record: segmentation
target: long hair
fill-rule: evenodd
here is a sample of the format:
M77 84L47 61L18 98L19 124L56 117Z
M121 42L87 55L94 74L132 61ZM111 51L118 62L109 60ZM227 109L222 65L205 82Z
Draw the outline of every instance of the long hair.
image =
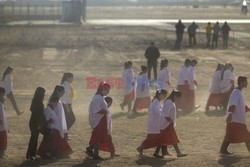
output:
M64 91L65 90L63 86L57 85L56 85L52 94L52 96L58 97L59 99L58 92Z
M175 97L180 97L182 95L179 90L174 89L166 100L170 99L170 100L174 102Z
M223 69L224 65L220 62L217 66L216 71L221 70Z
M168 60L167 59L163 59L162 61L161 59L160 70L161 70L168 64Z
M226 63L223 68L222 71L221 75L221 79L222 81L224 77L224 73L228 68L229 70L229 63Z
M159 99L159 97L161 94L166 95L167 93L168 92L164 89L161 89L157 90L155 95L152 101L153 103L154 99Z
M4 72L3 75L2 82L7 74L8 75L12 70L13 72L13 68L9 66L8 66Z
M35 112L37 108L41 108L40 107L44 108L43 101L45 93L45 89L41 87L38 87L35 92L33 97L30 109L30 111Z
M63 82L66 81L68 77L68 73L64 73L62 78L61 83L61 84L65 83Z

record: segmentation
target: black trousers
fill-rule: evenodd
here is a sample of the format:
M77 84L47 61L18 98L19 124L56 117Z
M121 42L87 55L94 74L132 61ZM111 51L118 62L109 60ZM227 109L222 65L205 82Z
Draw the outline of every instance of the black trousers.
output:
M28 149L26 155L27 156L36 156L37 146L39 134L39 130L37 129L30 129L31 131L31 136L29 142Z
M153 67L154 77L155 81L157 78L157 59L156 61L152 61L148 60L147 64L148 68L148 78L150 82L151 78L151 70Z

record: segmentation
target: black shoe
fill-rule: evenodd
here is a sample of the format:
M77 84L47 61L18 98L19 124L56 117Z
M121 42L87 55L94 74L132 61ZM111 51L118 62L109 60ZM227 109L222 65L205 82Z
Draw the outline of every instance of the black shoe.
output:
M224 155L232 155L233 153L226 151L228 150L224 151L221 150L220 153Z
M189 154L185 154L179 153L181 154L177 154L177 157L184 157L188 155Z
M154 153L153 156L157 158L163 159L165 157L163 156L162 156L156 153Z
M87 146L85 153L90 157L94 157L92 150L88 147Z

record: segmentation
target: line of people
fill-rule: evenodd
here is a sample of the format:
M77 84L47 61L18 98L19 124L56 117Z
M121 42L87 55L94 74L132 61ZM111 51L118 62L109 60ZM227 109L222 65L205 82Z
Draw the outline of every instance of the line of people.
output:
M36 89L32 100L30 109L31 113L29 124L31 134L26 155L26 160L35 160L37 154L43 158L49 158L65 156L70 155L72 151L67 141L71 139L68 136L68 132L71 127L74 123L76 119L74 113L72 109L72 100L76 98L76 96L73 86L72 88L73 77L73 73L64 73L62 80L61 85L55 86L54 90L47 103L45 108L43 102L45 94L45 88L39 87ZM1 103L0 110L0 155L3 159L5 157L5 153L4 153L7 148L7 132L8 130L7 121L4 108L4 96L9 94L5 88L0 87L0 99ZM8 67L4 73L3 78L3 85L8 89L12 90L12 80L6 82L4 78L9 77L9 78L14 68ZM44 136L38 148L37 147L38 143L38 139L40 133ZM12 71L9 73L5 72L7 71ZM15 109L18 107L14 107ZM5 84L8 83L9 85Z
M226 48L228 47L229 31L230 33L231 29L226 21L220 28L219 22L216 22L213 27L211 24L211 22L208 22L207 26L205 27L207 42L207 48L210 48L212 45L212 48L217 48L218 46L218 41L221 33L223 41L223 47ZM176 25L175 24L176 32L176 36L175 49L178 50L181 48L181 45L183 38L184 31L186 27L185 26L180 19ZM197 45L196 34L199 27L194 21L192 24L188 26L187 30L189 38L189 46L192 47Z
M178 157L183 157L188 154L182 154L178 146L179 140L174 128L176 124L176 112L178 108L192 110L196 108L195 103L195 91L197 84L195 73L196 60L186 59L178 75L178 82L177 89L174 89L168 97L167 96L170 84L170 73L168 68L168 60L164 59L161 62L161 67L158 73L158 78L160 82L157 82L158 88L151 104L149 80L147 76L147 66L141 66L141 72L137 80L135 80L132 68L132 61L124 62L123 78L125 82L124 89L124 99L121 108L128 104L128 111L132 110L134 113L144 108L148 110L148 133L147 137L137 149L140 155L143 155L143 150L156 147L154 157L161 158L170 154L166 147L171 145L174 147ZM72 108L72 101L76 96L72 86L73 74L69 73L65 73L62 79L61 85L57 85L48 101L47 107L44 107L43 101L45 94L45 89L39 86L35 92L30 109L32 113L30 120L30 124L31 136L27 153L26 159L31 160L35 159L36 154L44 158L60 157L69 155L73 152L67 141L68 131L70 126L75 122L67 123L67 113L74 114ZM238 87L234 88L233 66L227 62L224 66L220 63L217 69L221 71L218 76L217 72L214 78L220 78L220 89L225 91L222 97L227 97L226 102L222 103L224 108L227 108L227 128L225 138L221 148L221 154L231 154L227 150L230 143L237 143L246 142L246 145L250 152L250 134L246 126L245 113L249 110L244 101L242 94L242 89L247 87L247 78L240 76L237 81ZM110 90L110 85L102 82L98 87L97 91L90 103L89 108L89 122L92 132L89 144L85 151L87 155L96 159L102 159L99 155L99 150L110 152L111 157L117 157L112 139L112 123L110 107L112 104L112 98L107 96ZM1 157L5 156L4 152L7 147L7 133L8 129L6 117L4 109L4 96L6 93L4 88L0 88L0 153ZM44 135L41 143L37 150L37 140L40 132ZM131 104L135 96L136 97L133 109ZM158 154L162 149L162 155ZM65 95L67 100L63 101ZM163 107L160 103L164 101ZM66 103L69 107L64 107ZM218 86L218 81L215 81L217 85Z

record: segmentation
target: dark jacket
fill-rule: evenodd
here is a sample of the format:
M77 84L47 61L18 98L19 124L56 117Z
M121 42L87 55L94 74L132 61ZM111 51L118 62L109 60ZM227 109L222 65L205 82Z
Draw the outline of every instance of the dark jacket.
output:
M160 53L158 48L154 46L150 46L146 49L145 53L145 57L149 60L147 61L158 61L156 60L160 57Z

